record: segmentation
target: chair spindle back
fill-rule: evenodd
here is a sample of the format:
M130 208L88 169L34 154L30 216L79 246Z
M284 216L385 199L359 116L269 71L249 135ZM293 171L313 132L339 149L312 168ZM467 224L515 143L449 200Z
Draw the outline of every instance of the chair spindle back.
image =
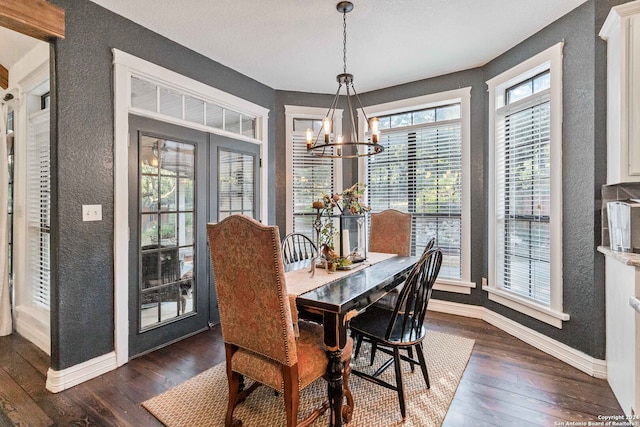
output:
M303 234L297 233L289 233L282 241L282 256L284 264L289 264L314 258L318 253L316 247L310 238Z
M399 296L390 322L386 332L386 338L389 339L392 334L400 334L400 336L407 336L412 339L416 339L424 335L423 324L432 290L440 269L442 261L442 253L440 249L431 249L424 252L418 262L411 271Z

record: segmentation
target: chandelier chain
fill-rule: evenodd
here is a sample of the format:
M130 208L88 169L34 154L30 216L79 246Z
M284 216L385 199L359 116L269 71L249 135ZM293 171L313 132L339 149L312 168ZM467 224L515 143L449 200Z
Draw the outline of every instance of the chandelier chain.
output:
M346 51L347 53L346 44L346 36L347 38L346 31L346 12L347 11L343 12L343 71L346 75L346 68L347 70L346 63Z

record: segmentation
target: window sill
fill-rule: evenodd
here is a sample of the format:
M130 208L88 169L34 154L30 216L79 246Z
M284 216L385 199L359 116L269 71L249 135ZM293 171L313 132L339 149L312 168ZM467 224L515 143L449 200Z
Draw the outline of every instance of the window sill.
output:
M468 282L460 280L444 279L437 279L433 289L435 290L455 293L466 294L468 295L471 294L471 289L476 287L476 282Z
M482 289L488 292L490 300L515 310L562 330L562 322L570 319L569 315L565 313L556 311L519 297L499 289L487 286Z

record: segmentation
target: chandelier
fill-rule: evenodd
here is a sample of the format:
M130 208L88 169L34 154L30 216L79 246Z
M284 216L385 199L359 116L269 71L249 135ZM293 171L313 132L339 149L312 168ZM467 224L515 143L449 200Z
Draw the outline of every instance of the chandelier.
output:
M342 158L353 158L369 156L383 152L383 146L378 144L379 140L379 123L377 118L368 119L353 84L353 74L347 73L346 64L346 14L353 9L353 4L348 1L341 1L336 6L337 10L343 14L343 73L337 75L338 88L332 103L322 123L322 127L314 137L312 129L306 129L307 152L311 155L317 157ZM333 135L333 126L336 110L343 86L346 91L350 131L347 139L342 135ZM358 141L355 123L353 103L353 98L369 126L370 141Z

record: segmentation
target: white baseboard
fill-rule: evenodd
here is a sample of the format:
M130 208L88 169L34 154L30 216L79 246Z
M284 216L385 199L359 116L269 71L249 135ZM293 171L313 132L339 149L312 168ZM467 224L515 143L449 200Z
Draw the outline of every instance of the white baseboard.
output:
M597 359L537 332L501 315L487 309L485 307L439 300L431 299L429 303L428 310L479 319L491 324L515 337L556 358L594 377L606 379L607 375L606 361ZM50 392L57 393L118 368L115 351L71 367L61 371L56 371L50 368L47 375L46 387Z
M428 301L428 310L433 311L473 318L483 319L484 313L484 307L467 304L456 303L448 301L433 299L433 298Z
M20 305L15 307L14 311L15 327L16 332L24 338L33 343L48 355L51 355L50 339L49 312L44 310L35 309L30 307Z
M47 374L46 389L53 393L57 393L72 387L83 382L99 376L105 373L113 370L117 368L116 355L114 351L60 371L56 371L50 368Z
M428 309L434 311L484 320L488 323L550 355L594 377L603 379L607 379L607 368L606 361L594 358L580 351L566 345L481 306L457 303L434 299L430 299Z

